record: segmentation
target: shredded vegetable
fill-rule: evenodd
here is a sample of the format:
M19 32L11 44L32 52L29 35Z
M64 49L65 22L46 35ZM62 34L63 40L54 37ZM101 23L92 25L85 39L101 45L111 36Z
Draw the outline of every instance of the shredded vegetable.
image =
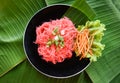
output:
M78 32L76 39L74 44L73 49L76 53L77 56L80 56L80 59L85 58L88 52L89 53L92 55L92 53L91 46L93 42L93 37L95 36L90 36L90 33L88 29L84 29L83 31Z
M101 56L102 50L104 49L105 45L101 43L102 37L104 35L103 31L105 30L105 25L99 22L101 21L97 20L95 21L90 21L86 22L85 27L84 25L78 26L78 32L73 48L74 52L75 50L76 55L80 57L80 61L82 58L90 58L90 61L97 61L97 57Z

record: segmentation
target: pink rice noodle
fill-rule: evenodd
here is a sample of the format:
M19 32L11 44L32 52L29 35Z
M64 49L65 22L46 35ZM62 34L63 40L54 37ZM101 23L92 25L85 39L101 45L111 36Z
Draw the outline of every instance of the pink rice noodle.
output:
M35 43L38 44L38 52L41 57L42 55L42 59L43 59L48 62L53 62L51 63L56 64L58 62L62 62L67 58L71 58L72 56L72 49L74 41L75 36L76 38L77 31L74 25L71 20L70 20L66 17L63 18L54 20L52 20L49 22L45 22L40 26L36 28L36 39ZM50 40L48 39L54 39L55 35L52 34L52 33L56 26L58 27L58 30L60 34L64 39L64 47L60 48L62 47L57 47L57 46L53 44L49 47L46 46L47 42ZM65 33L62 33L63 32Z

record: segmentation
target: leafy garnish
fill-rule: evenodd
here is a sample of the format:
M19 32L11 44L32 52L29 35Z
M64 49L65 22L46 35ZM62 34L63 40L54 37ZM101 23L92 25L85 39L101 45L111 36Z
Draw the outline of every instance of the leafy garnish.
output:
M78 36L80 37L76 38L76 40L74 46L75 47L73 47L77 56L80 56L80 59L85 58L90 58L90 61L97 61L97 58L101 56L102 52L102 50L104 50L105 45L101 43L102 37L104 34L104 32L102 31L106 30L105 27L105 25L101 23L100 24L100 20L95 20L97 21L87 21L85 25L79 25L77 29L78 29L79 33ZM88 34L84 31L87 30L88 32Z

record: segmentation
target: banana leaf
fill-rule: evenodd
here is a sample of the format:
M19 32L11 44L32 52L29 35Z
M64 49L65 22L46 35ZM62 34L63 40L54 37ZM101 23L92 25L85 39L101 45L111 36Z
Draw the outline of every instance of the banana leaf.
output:
M25 56L23 49L22 40L23 42L22 37L23 39L23 33L27 23L33 14L41 8L45 6L46 6L46 4L44 0L38 0L40 1L34 0L36 1L30 0L29 1L30 4L28 4L28 0L16 0L18 1L14 0L1 0L0 3L0 77L17 65L21 62L25 60L26 57ZM39 3L41 4L38 4Z
M59 79L49 78L45 76L42 74L41 74L32 67L26 59L25 61L24 61L14 68L8 73L3 76L0 80L0 83L80 83L78 82L87 83L91 83L91 81L86 73L84 71L81 75L77 75L77 76L66 79Z
M110 83L116 83L120 82L120 74L118 75L113 79L112 80Z
M45 0L47 5L58 4L63 4L72 5L75 0Z
M24 52L23 53L22 41L23 33L27 24L27 23L32 15L38 10L43 7L46 6L45 2L43 1L39 1L43 4L40 5L39 6L37 1L32 2L32 3L29 1L30 4L28 4L28 1L22 1L24 2L18 1L16 2L18 3L14 3L14 1L9 2L8 6L7 4L6 6L7 2L3 1L5 4L5 5L3 4L4 11L1 13L5 13L1 15L0 23L1 23L1 51L2 49L1 54L0 60L1 62L1 67L0 76L2 76L3 75L14 67L21 62L26 58ZM85 4L79 8L79 10L81 9L85 12L83 8L84 5L86 5L86 10L88 9L90 10L90 6L89 8L85 2L85 0L82 0L81 3ZM68 16L70 16L69 12L70 13L72 13L68 11L66 14ZM93 14L92 16L92 11L89 12L91 12L91 18L95 15ZM86 19L85 20L86 22L87 17L84 15L83 14L83 18L85 16ZM74 7L77 7L76 3L75 2ZM88 15L86 12L85 14ZM21 2L21 6L20 4ZM76 14L75 12L74 14ZM25 11L27 12L24 12Z
M120 40L120 10L119 12L120 4L120 0L100 0L96 2L94 1L96 0L88 0L88 2L93 9L95 10L96 14L97 15L95 19L100 19L105 25L106 23L106 29L107 29L105 33L105 36L103 37L103 41L102 41L106 46L102 56L99 60L100 61L98 61L94 63L86 70L88 74L92 80L93 81L96 83L108 83L120 73L119 68L120 70L120 52L119 54L120 48L120 42L119 44Z
M92 0L87 0L88 4L93 8L97 15L95 19L100 19L105 25L106 23L107 32L106 30L105 35L102 42L106 44L106 47L101 58L96 62L92 63L87 69L87 70L79 75L76 76L68 79L55 79L49 78L43 75L42 75L34 69L31 66L25 58L26 58L24 53L23 50L22 44L22 40L24 29L27 23L33 14L41 8L47 6L45 5L58 4L62 4L60 3L72 5L72 3L75 1L73 0L24 0L1 0L0 3L0 74L1 78L0 79L0 83L8 83L6 82L13 83L17 83L15 82L22 83L31 83L35 82L36 83L40 82L45 83L43 82L52 83L56 82L59 83L80 83L78 82L85 83L92 83L90 82L99 83L107 83L111 82L112 83L117 82L115 83L119 82L120 77L119 72L120 74L119 68L120 70L120 56L119 52L120 46L119 42L120 38L120 31L119 33L120 25L120 14L119 10L120 8L120 4L119 0L98 0L100 1Z
M115 79L115 82L117 82L120 80L117 81L117 79L119 79L119 75L120 71L119 72L120 66L119 67L120 63L120 55L119 53L120 49L120 45L119 43L120 39L120 35L119 37L120 33L119 31L120 29L120 0L98 0L100 1L92 0L86 0L91 7L93 8L96 13L96 15L97 15L95 19L100 19L105 25L106 23L107 32L106 30L105 35L102 41L106 46L102 56L97 62L91 64L91 66L86 70L88 74L92 81L92 82L97 83L109 83L110 81L114 83L114 80L111 79ZM52 3L49 4L56 4L52 2ZM116 76L118 75L118 77Z

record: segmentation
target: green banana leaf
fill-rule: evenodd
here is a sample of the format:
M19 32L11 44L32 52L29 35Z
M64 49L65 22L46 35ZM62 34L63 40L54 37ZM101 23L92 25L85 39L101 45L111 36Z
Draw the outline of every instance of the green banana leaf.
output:
M98 61L93 63L88 67L86 71L82 72L81 74L71 78L65 79L57 79L49 78L41 74L34 69L28 62L23 51L22 43L23 33L26 25L29 20L34 13L43 7L54 4L62 4L60 3L72 5L74 1L75 0L1 0L0 3L0 78L0 83L34 83L32 82L39 83L55 83L53 82L62 83L89 83L93 82L96 83L107 83L111 82L112 83L119 82L120 76L120 70L119 72L120 66L120 56L119 52L120 46L119 42L120 38L120 31L119 33L120 25L120 10L119 12L120 6L120 1L118 0L98 0L100 1L92 0L87 0L87 2L94 10L97 15L95 19L100 19L105 25L106 23L107 32L106 30L105 35L102 42L106 44L106 47L104 51L103 50L103 55Z
M1 34L1 51L2 49L1 56L1 67L0 76L1 76L7 72L15 66L21 62L26 58L24 53L23 50L22 43L23 33L27 24L27 23L29 20L32 15L37 11L37 8L39 9L45 6L43 5L46 5L46 4L42 5L42 7L37 6L38 1L34 1L33 3L28 4L27 1L26 1L20 4L22 5L20 6L28 6L24 8L17 6L19 7L16 6L20 3L18 0L17 2L19 3L12 4L14 3L13 1L9 2L9 6L7 7L11 6L12 7L8 8L8 12L6 8L6 13L4 14L8 14L0 18L2 19L0 21L1 25L1 29L3 30L1 30L3 34ZM90 10L90 6L89 8L85 2L85 0L83 0L80 2L84 4L83 6L86 5L86 10L88 9ZM70 16L71 11L70 13L69 11L65 14L68 16ZM92 15L92 11L90 11L88 12L91 12L91 19L94 15L94 12ZM82 6L78 9L80 10L81 9L85 12L82 7ZM76 2L74 5L74 7L77 7ZM85 22L87 18L88 17L85 17ZM86 12L85 14L88 16L89 16ZM40 1L42 2L41 3L46 3L44 2ZM29 7L33 7L34 8L29 8ZM28 10L30 11L27 12L27 10ZM8 16L8 18L5 17ZM36 5L36 10L35 8ZM26 12L24 13L25 10ZM84 14L83 17L85 16ZM15 56L18 55L20 56ZM6 2L5 4L7 4ZM78 11L77 13L79 13ZM30 15L28 15L29 13ZM29 18L28 16L29 16L30 16ZM27 20L27 16L28 18ZM76 22L76 19L75 20Z
M89 76L92 80L94 80L95 83L108 83L120 73L119 68L120 70L120 52L119 54L120 48L120 42L119 44L120 40L120 10L119 12L120 6L120 0L100 0L96 2L93 0L88 0L88 2L93 9L95 10L96 14L97 15L95 19L99 19L105 24L106 24L107 31L106 29L105 36L103 38L103 42L106 46L102 56L99 60L99 61L92 64L91 65L89 68L89 69L86 70Z
M120 74L118 75L113 79L112 80L110 83L116 83L120 82Z
M45 1L43 0L38 0L40 1L34 0L36 1L30 0L29 0L29 4L28 1L24 0L20 1L22 0L1 0L0 3L0 76L4 75L7 72L17 65L21 62L25 60L26 57L25 56L23 49L22 41L23 37L23 33L27 23L33 14L41 8L45 6L46 6ZM39 3L41 4L38 4Z
M43 75L37 71L31 66L27 60L23 62L11 70L10 72L6 74L0 79L0 83L80 83L78 82L85 83L91 83L91 81L86 73L84 71L81 75L77 75L77 76L66 79L59 79L49 78Z

